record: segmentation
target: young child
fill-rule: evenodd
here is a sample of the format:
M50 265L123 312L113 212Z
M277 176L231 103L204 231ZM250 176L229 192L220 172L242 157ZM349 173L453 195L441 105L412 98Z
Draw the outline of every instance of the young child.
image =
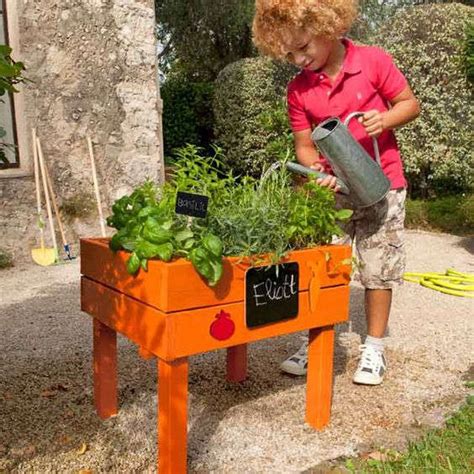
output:
M357 45L342 36L349 30L357 14L357 0L256 0L256 12L253 25L254 42L263 53L277 59L285 59L302 69L288 85L288 112L293 133L297 159L302 164L320 171L331 172L328 162L319 155L311 139L312 129L325 119L336 116L343 121L352 112L361 110L365 114L349 124L349 130L370 155L374 157L372 137L378 137L382 170L391 182L391 189L384 200L370 208L356 209L347 230L349 236L354 239L357 257L361 265L361 282L365 289L365 309L368 335L361 349L361 358L353 379L355 383L374 385L381 384L387 366L384 354L384 337L389 317L393 288L402 281L405 257L403 244L406 186L400 153L392 130L413 120L419 115L420 107L404 76L394 64L391 57L380 48ZM307 365L307 342L297 352L281 364L282 370L297 375L305 375ZM318 182L337 191L336 180L333 176Z

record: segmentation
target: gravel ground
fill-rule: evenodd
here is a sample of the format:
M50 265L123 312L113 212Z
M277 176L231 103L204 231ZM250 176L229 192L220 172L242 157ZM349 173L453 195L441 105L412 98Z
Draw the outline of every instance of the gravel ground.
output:
M336 351L333 411L330 426L323 432L315 432L304 423L305 399L305 379L286 376L279 372L278 363L300 346L301 336L297 334L253 344L250 349L249 379L238 386L225 382L225 352L220 351L191 358L188 465L190 472L304 472L327 460L354 455L384 446L400 449L428 428L439 425L465 398L467 391L463 381L473 378L474 300L446 295L408 282L395 295L387 344L389 368L384 385L377 387L354 386L351 381L360 340L364 336L363 289L353 282L351 301L352 333L346 325L339 326ZM25 473L77 473L81 471L129 473L155 472L156 450L156 371L154 362L139 359L135 345L119 338L119 393L121 408L118 416L102 423L93 409L91 369L91 320L79 308L79 263L75 263L46 268L27 266L1 271L0 335L0 472ZM474 274L474 239L422 232L409 232L407 236L408 271L442 271L450 267Z

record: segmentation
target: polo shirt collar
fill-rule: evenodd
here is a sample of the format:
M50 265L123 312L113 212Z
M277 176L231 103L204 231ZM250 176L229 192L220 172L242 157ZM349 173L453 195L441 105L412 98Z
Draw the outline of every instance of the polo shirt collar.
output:
M345 38L342 41L346 49L345 57L343 63L343 71L350 74L355 74L361 71L361 67L360 58L356 47L353 42Z

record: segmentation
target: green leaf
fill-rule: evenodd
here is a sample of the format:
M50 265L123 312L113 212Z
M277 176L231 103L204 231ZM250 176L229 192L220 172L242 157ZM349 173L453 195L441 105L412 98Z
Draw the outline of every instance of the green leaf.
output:
M142 209L139 212L137 217L141 219L147 217L155 212L155 208L151 206L147 206Z
M157 246L157 254L160 259L166 262L170 261L173 255L174 249L172 244L170 243L167 243Z
M209 279L209 284L210 286L214 286L218 283L222 276L223 272L223 264L221 259L219 260L214 260L214 259L210 261L210 262L213 272L212 276Z
M342 221L347 220L353 215L353 211L349 209L340 209L342 210L338 210L335 214L336 219L340 220Z
M210 256L208 252L203 247L199 247L194 249L190 253L190 257L191 261L198 272L208 280L212 278L214 273L213 269L210 262Z
M142 259L140 262L141 267L144 271L148 271L148 260L146 259Z
M194 240L196 239L190 239L183 243L182 246L185 250L190 250L194 245L196 241Z
M202 242L203 245L213 256L218 257L222 256L223 246L221 239L216 236L212 234L208 234L203 237Z
M140 259L146 258L147 259L152 258L158 255L159 248L158 250L159 246L150 242L145 240L142 240L138 242L136 246L135 251L137 255Z
M149 217L145 223L143 230L143 237L150 242L157 244L162 244L170 241L173 235L171 231L165 229L153 218Z
M135 252L131 254L131 255L127 262L127 269L128 273L132 275L136 274L140 266L140 259Z
M175 236L175 240L178 242L182 242L188 239L191 239L194 235L194 233L189 229L185 229L183 230L178 232Z

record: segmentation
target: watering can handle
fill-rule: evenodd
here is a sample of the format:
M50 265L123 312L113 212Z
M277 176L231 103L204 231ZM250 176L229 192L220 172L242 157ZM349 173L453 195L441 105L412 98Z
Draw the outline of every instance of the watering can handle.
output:
M333 176L326 173L317 171L294 162L286 162L286 166L289 171L300 174L306 176L313 175L319 178L323 179L329 176ZM346 195L350 193L348 188L341 180L337 178L336 181L340 189L339 192Z
M381 165L380 153L379 149L378 142L376 137L372 137L373 144L376 161L379 165L380 167ZM359 117L364 115L366 113L359 111L357 111L352 113L347 116L343 124L347 127L350 121L354 118Z

